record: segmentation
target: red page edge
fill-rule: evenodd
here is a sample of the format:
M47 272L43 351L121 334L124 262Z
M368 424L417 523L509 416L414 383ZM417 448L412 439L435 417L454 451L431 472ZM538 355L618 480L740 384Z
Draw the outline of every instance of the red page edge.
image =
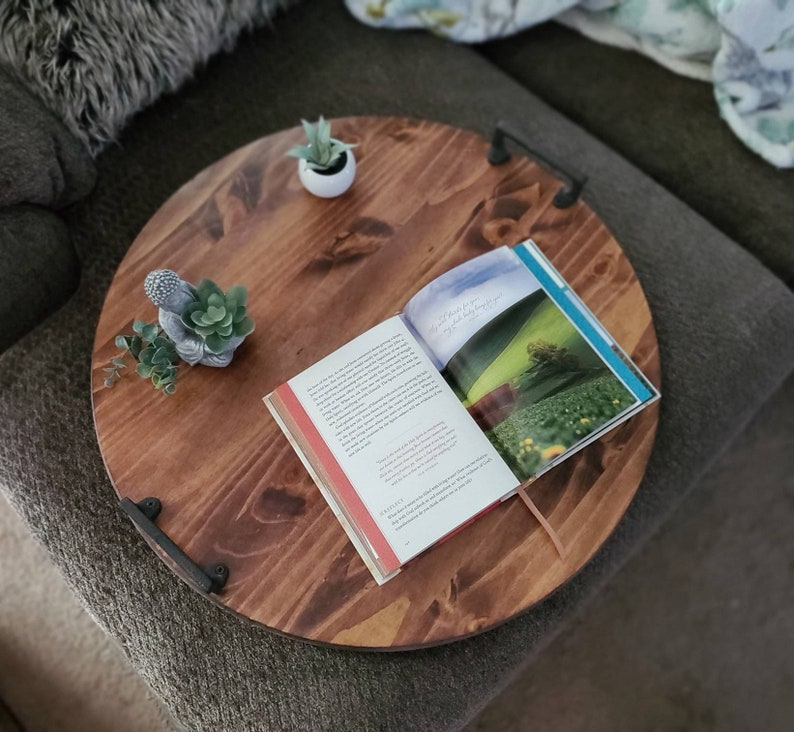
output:
M346 505L352 516L378 555L378 560L383 566L384 574L389 574L402 566L402 564L336 459L288 383L285 383L276 388L275 392L321 463L324 469L333 481L335 489Z

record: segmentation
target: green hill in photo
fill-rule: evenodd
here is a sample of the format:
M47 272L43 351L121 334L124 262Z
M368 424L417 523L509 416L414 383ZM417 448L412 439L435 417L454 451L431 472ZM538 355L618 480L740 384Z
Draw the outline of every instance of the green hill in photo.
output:
M465 399L472 386L513 340L540 304L548 298L544 291L539 290L514 304L483 327L468 340L450 360L442 372L445 379L452 384L461 399Z
M580 372L603 367L601 360L556 304L541 290L518 302L478 331L452 358L443 373L449 382L453 383L459 398L467 404L472 404L497 387L518 377L531 365L526 347L530 342L543 341L562 347L578 359Z

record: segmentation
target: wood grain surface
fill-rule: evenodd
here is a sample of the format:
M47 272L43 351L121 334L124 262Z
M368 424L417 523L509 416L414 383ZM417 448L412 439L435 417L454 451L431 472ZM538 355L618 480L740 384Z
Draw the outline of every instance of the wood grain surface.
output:
M195 177L169 199L140 233L114 276L97 328L92 369L94 417L102 455L118 495L137 501L154 494L164 503L158 524L200 564L227 563L230 581L214 601L273 630L316 642L356 648L399 650L443 643L483 631L525 611L574 575L610 535L638 488L651 451L658 418L656 404L536 481L528 492L569 549L565 562L520 500L512 499L421 557L385 586L378 587L262 402L264 394L396 311L424 284L459 263L502 244L515 244L531 236L657 387L660 380L658 349L650 311L630 263L596 214L583 201L564 211L551 206L560 181L517 153L502 167L486 163L487 142L473 133L432 122L386 117L354 117L333 121L334 135L357 144L358 176L351 190L339 199L315 199L299 185L295 160L283 155L303 134L296 128L265 137L229 155ZM156 320L156 310L142 291L147 272L169 267L191 282L210 276L223 287L246 284L256 328L227 369L181 367L176 394L167 398L133 373L105 389L102 369L117 352L113 337L130 331L134 319Z

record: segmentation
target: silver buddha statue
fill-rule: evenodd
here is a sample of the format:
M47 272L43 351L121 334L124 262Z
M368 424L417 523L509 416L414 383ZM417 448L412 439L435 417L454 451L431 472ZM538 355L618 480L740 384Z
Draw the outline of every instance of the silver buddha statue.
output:
M198 364L216 367L225 367L232 361L234 350L244 341L244 336L232 338L229 342L229 348L221 354L212 353L207 347L203 339L187 328L182 321L181 316L187 306L196 301L194 286L180 278L174 271L165 269L151 271L145 279L144 288L148 297L159 310L158 319L163 331L173 340L178 355L191 366Z

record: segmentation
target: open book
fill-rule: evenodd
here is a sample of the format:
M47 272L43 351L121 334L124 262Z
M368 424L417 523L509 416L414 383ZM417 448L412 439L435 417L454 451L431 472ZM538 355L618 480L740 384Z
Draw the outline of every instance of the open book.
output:
M657 391L628 358L530 240L512 249L505 246L469 260L435 279L408 301L402 312L369 330L268 394L264 399L379 585L391 578L409 561L658 398Z

